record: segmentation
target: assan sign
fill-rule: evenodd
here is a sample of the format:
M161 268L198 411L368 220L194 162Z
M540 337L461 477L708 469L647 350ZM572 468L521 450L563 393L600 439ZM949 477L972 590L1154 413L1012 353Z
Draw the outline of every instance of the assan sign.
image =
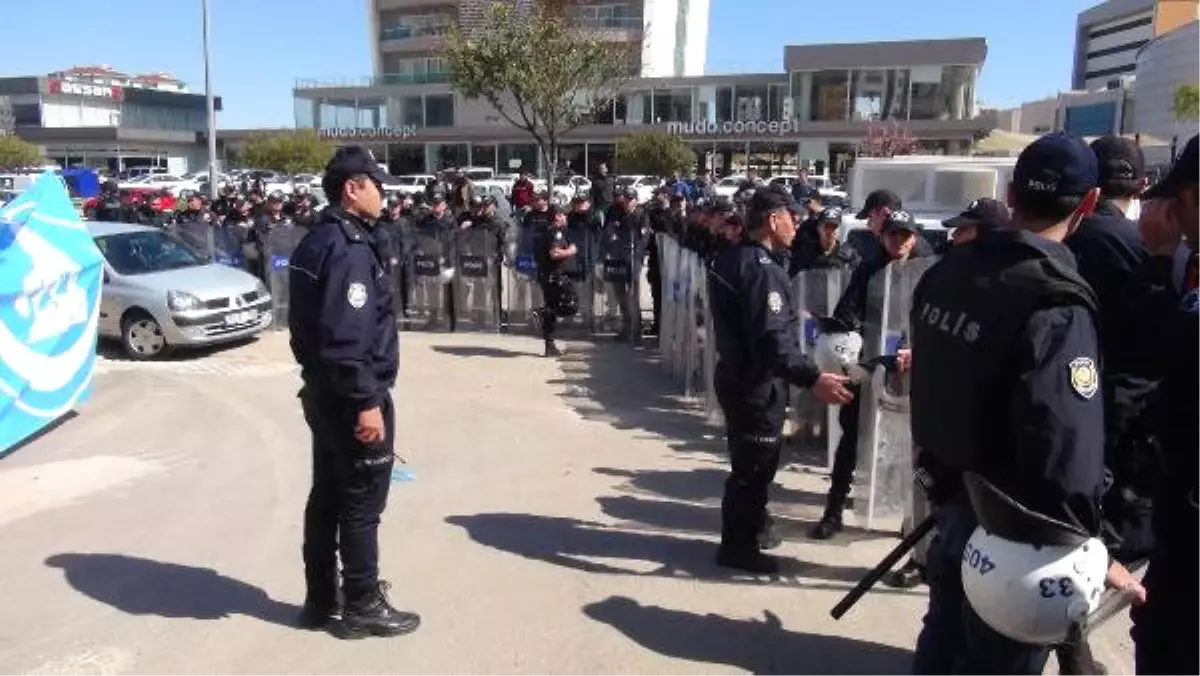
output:
M80 83L54 78L50 78L48 82L48 93L53 94L76 95L103 98L119 101L124 100L122 87Z

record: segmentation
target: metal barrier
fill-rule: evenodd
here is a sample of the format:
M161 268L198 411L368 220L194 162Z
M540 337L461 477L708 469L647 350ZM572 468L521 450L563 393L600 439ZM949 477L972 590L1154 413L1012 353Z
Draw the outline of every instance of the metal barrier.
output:
M894 517L912 516L912 446L908 410L907 378L878 369L871 380L861 387L862 404L859 422L859 462L856 480L855 512L868 529L879 527L885 518L894 527ZM657 239L662 263L662 321L660 344L663 367L683 393L704 406L710 422L718 423L721 417L712 381L716 360L712 334L712 315L708 308L706 266L696 253L681 246L670 235L660 234ZM895 353L906 341L913 289L923 273L937 261L932 257L891 264L870 281L864 328L864 358ZM807 270L796 276L793 301L804 328L800 349L810 354L820 333L816 318L831 315L851 277L848 270ZM798 391L793 401L794 411L801 423L821 426L831 457L842 432L837 424L837 409L813 400L807 391Z
M267 233L264 250L264 259L268 286L271 293L273 317L273 328L283 329L288 327L288 311L290 295L289 282L290 278L289 265L290 257L302 238L307 233L305 229L294 225L289 221L284 224L273 227Z

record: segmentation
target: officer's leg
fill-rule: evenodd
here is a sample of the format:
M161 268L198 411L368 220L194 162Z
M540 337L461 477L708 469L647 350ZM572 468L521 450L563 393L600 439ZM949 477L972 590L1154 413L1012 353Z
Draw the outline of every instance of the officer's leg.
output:
M1147 593L1147 602L1130 613L1134 623L1131 634L1135 643L1135 671L1139 674L1200 674L1200 660L1196 646L1196 638L1200 633L1197 611L1197 553L1195 549L1195 536L1191 534L1191 547L1181 542L1170 552L1162 541L1158 542L1143 580ZM1185 506L1179 509L1195 509Z
M544 355L548 357L556 356L560 353L554 341L557 322L557 311L561 302L559 286L551 279L544 279L539 282L542 291L544 306L537 311L543 339L545 344Z
M303 560L305 565L306 593L304 608L299 619L301 626L313 628L323 626L337 610L337 533L339 506L339 493L337 483L337 471L334 465L337 450L330 444L331 439L329 423L314 401L302 396L302 406L311 431L312 441L312 485L306 506L304 520Z
M385 427L385 438L382 443L367 447L356 442L347 448L341 468L346 477L343 491L342 508L339 514L339 547L341 555L343 584L346 601L341 632L344 637L357 638L369 635L389 636L412 632L420 622L416 615L398 611L390 605L386 595L388 584L379 580L378 555L378 528L390 489L395 427L393 403L388 396L381 406Z
M453 291L453 283L445 283L441 292L445 300L446 314L448 321L448 330L453 333L456 329L456 319L457 321L456 310L455 295Z
M858 425L861 395L863 390L857 387L852 389L854 400L839 409L838 419L842 434L835 452L834 461L830 479L830 487L823 516L810 534L815 539L828 539L842 529L842 516L853 480L853 473L857 463L858 433Z
M721 406L733 414L732 420L727 419L728 448L730 453L731 471L726 483L722 506L722 542L717 562L723 565L758 573L775 573L778 569L778 560L759 552L759 535L766 526L768 491L778 469L782 439L781 432L784 403L783 387L779 383L771 382L761 386L742 401L728 401Z
M969 506L961 502L955 502L936 510L937 531L932 538L926 555L929 596L928 608L923 620L923 626L916 643L913 668L913 674L950 674L956 659L958 648L961 642L963 597L960 570L962 551L973 530L974 519Z
M629 297L628 290L628 284L622 281L612 282L615 299L618 306L618 311L620 319L620 328L616 336L617 341L628 339L631 334L631 321L628 301Z
M650 271L654 274L648 274L648 282L650 287L652 303L653 323L653 335L658 336L660 331L660 327L662 298L661 278L657 269Z

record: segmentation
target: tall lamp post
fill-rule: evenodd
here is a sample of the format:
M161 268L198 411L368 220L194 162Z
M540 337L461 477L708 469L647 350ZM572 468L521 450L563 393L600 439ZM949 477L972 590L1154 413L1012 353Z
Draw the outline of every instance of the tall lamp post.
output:
M209 199L215 201L217 195L216 140L215 101L211 81L211 67L209 39L210 33L209 6L209 0L200 0L203 26L203 40L205 84L207 111L207 129L209 188Z

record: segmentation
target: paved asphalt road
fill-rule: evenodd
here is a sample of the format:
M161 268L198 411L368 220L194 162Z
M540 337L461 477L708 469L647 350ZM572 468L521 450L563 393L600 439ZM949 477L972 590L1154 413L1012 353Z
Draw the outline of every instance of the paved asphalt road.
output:
M828 618L828 609L895 541L892 535L854 531L830 543L811 544L802 537L822 505L823 471L798 460L782 473L773 504L787 541L780 552L794 561L777 580L733 576L712 564L724 470L721 437L678 401L650 355L624 346L579 344L562 360L541 359L539 340L513 336L404 334L397 400L400 448L412 477L395 483L381 530L384 575L394 583L393 603L422 613L424 626L411 637L348 642L290 626L303 595L300 555L301 514L309 479L308 437L295 397L298 381L282 332L247 344L177 361L148 364L103 360L92 399L79 416L0 462L0 672L11 673L606 673L904 673L926 600L923 590L873 592L840 623ZM1095 651L1114 673L1131 670L1124 617L1103 631Z

